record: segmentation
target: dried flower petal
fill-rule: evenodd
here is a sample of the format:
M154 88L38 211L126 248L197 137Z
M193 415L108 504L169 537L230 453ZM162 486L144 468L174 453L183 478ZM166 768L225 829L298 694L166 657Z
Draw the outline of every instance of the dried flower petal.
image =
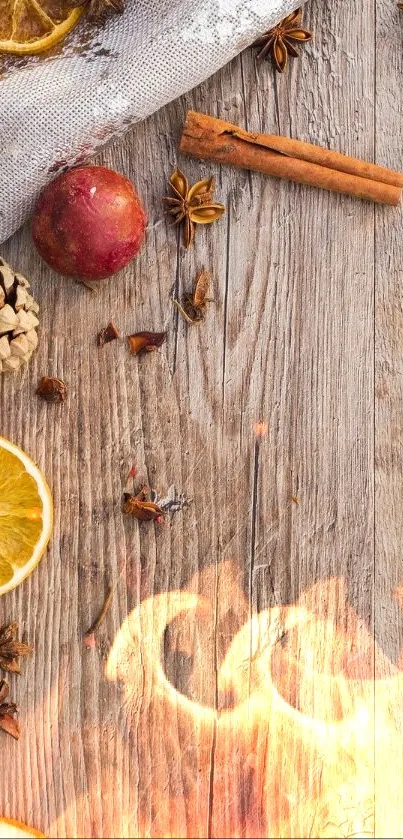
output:
M128 337L129 346L132 354L137 355L146 352L151 352L162 346L166 338L166 332L153 333L155 332L142 331L134 334Z
M28 654L33 650L32 646L18 641L18 624L14 622L0 628L0 668L7 672L20 673L20 665L19 658Z
M67 389L65 383L60 379L53 377L44 376L40 381L37 388L36 393L38 395L46 401L54 403L60 403L65 401L67 394Z
M9 691L9 684L3 680L0 683L0 729L12 736L15 739L19 739L20 733L20 729L18 721L16 718L18 711L16 704L7 702Z
M98 333L97 340L97 346L101 347L110 342L121 337L115 325L111 322Z

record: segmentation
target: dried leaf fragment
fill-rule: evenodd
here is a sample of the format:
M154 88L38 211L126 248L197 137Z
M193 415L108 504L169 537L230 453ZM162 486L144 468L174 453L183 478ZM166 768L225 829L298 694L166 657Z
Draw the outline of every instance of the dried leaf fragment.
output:
M193 295L185 294L180 302L176 300L173 300L183 318L190 324L200 323L205 317L205 311L207 302L213 302L207 296L208 291L212 278L210 273L203 268L196 277Z
M48 402L55 403L61 403L66 400L67 390L65 383L60 378L44 376L40 381L36 390L36 394Z
M123 507L123 512L132 515L140 521L148 522L149 521L155 521L160 524L163 522L164 511L158 505L151 501L143 500L137 496L131 496L125 500Z
M162 345L166 339L166 332L158 332L158 333L143 331L134 334L128 337L128 340L130 351L133 355L138 355L145 352L151 352L162 346Z
M295 43L301 43L309 41L312 37L312 33L301 27L302 15L302 8L298 8L281 21L274 27L266 32L251 45L260 50L257 57L258 59L262 59L271 57L276 70L281 73L285 71L288 60L288 55L295 57L299 56Z
M100 330L97 337L97 346L102 347L106 344L121 337L115 325L111 321L106 327Z
M162 508L151 500L151 493L150 489L147 485L143 485L140 490L135 491L132 493L128 490L131 479L133 479L133 485L136 473L136 469L132 468L129 473L126 489L123 498L123 512L132 515L140 521L156 521L156 523L161 524L165 513Z
M20 657L28 655L32 651L33 647L18 640L18 625L15 621L0 628L0 668L4 671L20 674Z
M7 702L9 691L9 684L4 680L0 680L0 729L14 738L18 740L20 735L20 729L18 719L17 720L18 709L16 704Z
M163 199L167 206L167 212L173 216L175 225L183 223L183 244L187 248L193 243L195 232L195 224L210 224L219 219L225 211L225 207L221 204L213 202L213 198L215 189L214 178L210 177L199 181L189 188L188 180L178 167L171 176L169 182L175 197L169 196Z

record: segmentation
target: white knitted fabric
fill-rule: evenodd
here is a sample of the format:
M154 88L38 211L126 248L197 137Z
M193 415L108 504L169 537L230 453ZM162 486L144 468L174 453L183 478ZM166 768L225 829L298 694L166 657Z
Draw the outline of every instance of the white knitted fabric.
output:
M26 218L40 189L61 169L86 159L109 140L160 107L201 82L248 45L257 35L271 26L299 4L294 0L127 0L125 14L110 18L106 26L90 32L80 25L57 55L24 59L0 58L0 241L4 241Z

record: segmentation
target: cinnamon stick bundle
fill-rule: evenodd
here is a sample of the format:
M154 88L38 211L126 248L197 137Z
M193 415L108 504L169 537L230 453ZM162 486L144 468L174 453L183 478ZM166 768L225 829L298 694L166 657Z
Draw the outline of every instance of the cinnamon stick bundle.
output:
M363 199L396 206L400 203L403 185L403 174L378 165L356 159L315 145L285 137L248 132L226 121L189 110L180 143L180 151L195 157L244 168Z

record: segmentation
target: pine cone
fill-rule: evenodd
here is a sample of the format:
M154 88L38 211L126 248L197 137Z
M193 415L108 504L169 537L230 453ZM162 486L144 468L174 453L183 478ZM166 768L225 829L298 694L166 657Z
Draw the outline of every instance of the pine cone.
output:
M22 275L15 273L5 261L0 256L0 372L17 372L30 358L38 343L38 336L36 330L39 324L38 316L39 306L28 292L30 284Z

